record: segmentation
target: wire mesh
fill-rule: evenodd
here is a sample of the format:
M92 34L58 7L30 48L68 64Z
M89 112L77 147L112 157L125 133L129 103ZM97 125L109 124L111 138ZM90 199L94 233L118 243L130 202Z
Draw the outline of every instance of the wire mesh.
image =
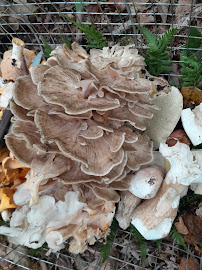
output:
M175 37L175 41L171 46L172 65L173 69L169 74L161 74L169 78L181 76L178 67L180 62L179 57L180 51L184 49L185 42L189 29L192 25L201 31L202 27L202 6L200 0L164 0L160 1L150 0L136 0L81 1L15 0L12 1L0 0L0 58L11 45L12 38L17 37L25 41L27 48L32 49L38 52L43 49L42 36L53 48L67 40L71 41L78 40L85 48L85 43L84 34L77 30L71 23L64 20L63 15L69 16L79 22L90 25L93 22L100 31L106 36L109 46L116 44L125 45L133 42L142 54L146 47L143 38L136 25L146 26L158 36L171 28L180 28L181 30ZM186 259L187 263L190 257L196 259L202 268L202 259L193 250L188 247L188 251L184 251L174 242L162 241L162 249L167 250L163 257L158 250L155 242L153 250L147 250L147 268L142 267L137 258L141 254L140 247L135 244L132 235L128 231L119 230L114 240L112 249L107 264L101 265L102 257L98 248L94 247L81 255L74 256L68 253L66 248L57 254L45 255L47 250L45 247L42 255L32 255L27 249L17 246L10 245L5 239L0 242L0 260L4 262L6 269L91 269L93 270L106 269L178 269L178 265L176 261L177 254ZM168 259L165 254L171 254ZM166 260L167 268L163 264ZM202 51L202 47L197 50ZM187 264L185 269L189 269ZM79 10L78 4L81 5Z

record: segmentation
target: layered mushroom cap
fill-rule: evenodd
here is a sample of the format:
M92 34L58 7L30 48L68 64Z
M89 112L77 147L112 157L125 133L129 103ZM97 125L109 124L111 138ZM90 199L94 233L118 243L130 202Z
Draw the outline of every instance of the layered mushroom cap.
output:
M144 60L131 46L106 48L102 50L91 50L90 55L81 47L77 43L73 43L71 51L64 45L55 49L45 65L39 65L32 68L30 75L22 76L16 80L13 93L14 99L11 103L11 110L14 115L11 131L5 138L9 149L23 163L30 166L31 170L27 180L27 185L31 190L33 204L38 202L37 194L40 183L50 177L48 171L44 172L48 160L55 169L52 178L65 184L83 184L90 188L97 197L109 201L116 202L120 200L116 190L128 190L131 179L126 177L129 172L138 170L141 165L149 163L152 159L152 145L149 138L140 132L146 129L143 123L143 118L152 118L153 114L149 111L153 106L150 99L149 94L156 85L155 77L151 80L147 79ZM63 161L58 168L57 159ZM129 126L124 125L129 122Z

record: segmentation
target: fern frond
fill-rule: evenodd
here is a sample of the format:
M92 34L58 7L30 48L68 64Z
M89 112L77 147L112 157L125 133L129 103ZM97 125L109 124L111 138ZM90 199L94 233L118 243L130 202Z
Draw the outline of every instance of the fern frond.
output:
M112 223L110 227L110 234L107 236L106 243L101 243L101 246L99 250L100 250L102 257L102 263L104 263L108 258L110 254L113 244L114 239L117 231L119 227L118 222L117 223L116 219L113 219Z
M174 28L173 29L169 29L161 38L161 44L160 51L162 51L162 52L166 50L167 46L171 43L174 37L174 35L181 29Z
M183 236L179 233L174 225L173 225L171 229L170 234L174 241L175 239L176 241L179 245L183 246L186 251L188 251L188 249L184 241L184 240Z
M161 38L157 38L153 33L146 28L142 27L138 27L142 33L145 37L145 40L148 46L145 57L145 61L147 65L147 68L150 74L155 76L159 76L163 71L170 71L171 69L171 61L169 61L170 57L171 56L167 53L168 49L167 47L171 42L174 36L179 30L177 29L172 29L166 32Z
M75 25L77 28L85 34L87 41L87 47L90 48L102 49L102 48L107 46L107 42L106 38L102 35L102 33L98 31L93 23L92 22L90 26L88 25L86 25L76 22L73 20L64 15L63 16L64 18Z
M159 41L157 39L155 34L154 34L146 28L144 27L138 26L138 27L143 35L144 35L145 39L146 42L149 47L149 49L154 51L158 50L159 46Z

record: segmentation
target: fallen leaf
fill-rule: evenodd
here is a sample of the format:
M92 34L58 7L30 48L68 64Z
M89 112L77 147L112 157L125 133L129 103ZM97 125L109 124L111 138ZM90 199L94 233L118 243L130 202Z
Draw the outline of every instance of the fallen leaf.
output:
M93 13L91 12L96 13L97 13L99 9L97 4L90 4L86 6L85 5L85 10L88 12Z
M15 205L15 204L13 200L13 195L15 191L13 191L8 187L4 188L1 188L0 191L0 201L1 199L0 208L0 212L2 212L4 210L13 208L17 208L19 206Z
M3 147L5 148L1 148L0 151L0 163L2 163L3 159L9 156L9 149L8 151L7 147Z
M198 89L200 88L192 87L182 87L181 90L181 92L183 96L183 100L184 108L189 108L193 106L194 105L199 105L202 101L202 90Z
M116 7L120 12L123 12L125 8L125 4L116 4L117 3L121 3L119 2L124 3L124 0L108 0L108 2L113 2L114 4L112 6Z
M198 246L202 241L202 219L198 216L196 216L192 214L186 214L182 217L183 219L183 221L189 232L190 233L183 237L186 242L195 246L195 248L198 248Z
M180 234L187 235L189 232L183 221L182 217L180 215L179 217L179 221L174 224L177 230Z
M200 266L198 262L194 259L193 258L189 258L188 261L186 258L182 258L180 264L179 269L177 270L200 270Z
M168 137L166 141L166 144L169 144L167 145L171 147L173 146L179 141L180 143L184 143L188 145L188 147L191 143L191 142L188 137L184 130L175 130L175 131L171 133Z

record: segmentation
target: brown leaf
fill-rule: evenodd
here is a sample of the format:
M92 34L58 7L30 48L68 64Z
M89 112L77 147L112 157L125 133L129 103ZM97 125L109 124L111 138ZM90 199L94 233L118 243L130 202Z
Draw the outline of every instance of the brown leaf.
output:
M174 224L177 230L180 234L187 235L189 232L183 221L182 217L180 215L179 217L179 221Z
M193 258L189 258L188 261L186 258L182 258L180 264L179 269L177 270L200 270L200 266L198 262L194 259Z
M116 3L113 5L111 5L117 8L120 12L123 12L125 8L125 4L116 4L117 3L121 3L119 2L124 3L124 0L108 0L108 2L111 2Z
M99 9L97 4L90 4L86 6L85 9L86 11L91 13L91 12L95 13L93 12L97 13Z
M184 236L185 241L190 244L192 244L195 246L202 242L202 219L199 217L191 214L187 214L182 217L185 225L188 229L189 233L188 235Z
M193 106L193 104L195 105L199 105L202 101L202 90L198 89L200 88L192 87L182 87L181 92L183 96L183 100L184 108L188 108Z

